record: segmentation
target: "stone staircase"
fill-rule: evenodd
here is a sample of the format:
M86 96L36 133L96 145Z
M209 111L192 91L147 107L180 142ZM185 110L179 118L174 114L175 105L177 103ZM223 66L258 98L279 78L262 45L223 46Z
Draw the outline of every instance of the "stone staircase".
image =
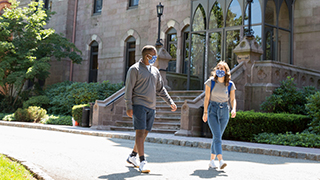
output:
M168 106L166 102L161 99L163 98L157 97L156 108L156 115L152 130L152 132L163 133L168 133L173 134L180 129L181 108L184 103L185 100L193 100L203 92L202 90L194 90L192 91L168 91L168 92L173 100L176 104L177 105L177 109L175 112L171 112L171 110L170 106ZM116 120L115 125L110 127L111 130L118 130L133 131L133 126L132 119L126 115L125 109L121 120Z

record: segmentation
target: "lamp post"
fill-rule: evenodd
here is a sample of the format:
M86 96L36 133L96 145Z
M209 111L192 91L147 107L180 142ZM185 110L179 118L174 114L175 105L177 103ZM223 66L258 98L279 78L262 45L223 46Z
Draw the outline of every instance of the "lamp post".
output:
M160 30L161 20L161 16L163 13L163 9L164 7L161 3L160 1L159 3L156 7L157 9L158 25L158 38L155 45L157 46L161 46L163 45L160 41Z
M247 0L248 6L248 16L249 20L248 25L248 31L246 32L246 36L253 36L254 33L252 29L251 28L251 3L254 1L252 0Z

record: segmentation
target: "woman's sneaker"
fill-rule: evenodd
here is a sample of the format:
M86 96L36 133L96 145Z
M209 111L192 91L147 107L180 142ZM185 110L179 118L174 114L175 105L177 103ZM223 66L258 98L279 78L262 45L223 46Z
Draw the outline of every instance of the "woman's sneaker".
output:
M219 167L215 164L214 160L211 160L209 164L209 168L212 168L217 169Z
M145 161L140 162L140 164L139 168L140 172L145 173L149 173L150 171L147 164L147 161L143 160Z
M131 164L135 167L139 168L139 165L137 161L136 156L131 156L129 155L128 159L127 157L127 161L130 165Z
M224 169L227 165L223 160L220 160L219 163L219 167L220 169Z

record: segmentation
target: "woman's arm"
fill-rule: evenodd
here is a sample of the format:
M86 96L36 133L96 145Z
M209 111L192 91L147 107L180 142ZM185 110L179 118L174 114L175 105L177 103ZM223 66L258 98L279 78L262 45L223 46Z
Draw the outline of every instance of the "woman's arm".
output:
M205 92L204 105L203 120L205 122L207 121L208 115L208 107L210 96L210 87L207 85L205 85Z
M231 111L231 118L235 118L236 116L236 103L235 94L235 90L232 90L230 93L230 102L232 110Z

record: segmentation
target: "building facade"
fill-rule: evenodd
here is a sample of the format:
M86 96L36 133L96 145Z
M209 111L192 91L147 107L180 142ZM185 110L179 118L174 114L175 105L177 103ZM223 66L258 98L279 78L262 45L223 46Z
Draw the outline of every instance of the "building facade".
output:
M57 0L45 0L46 8L56 12L47 26L54 28L57 33L62 33L82 51L83 62L79 65L73 64L67 59L61 62L52 61L51 76L46 80L46 84L51 84L68 80L84 82L101 82L107 80L114 84L125 81L126 71L130 66L141 58L140 51L144 45L156 43L158 35L158 20L156 8L158 1L142 0L67 0L63 1ZM160 69L167 72L168 85L174 90L203 89L203 83L210 75L211 70L219 60L225 60L232 69L239 65L236 55L233 51L248 32L249 17L247 0L164 0L160 3L165 6L161 17L160 36L163 46L172 57L168 64L168 69ZM320 65L317 61L319 55L320 19L320 1L316 0L253 0L251 7L251 19L253 34L264 53L255 60L260 62L270 61L302 69L306 72L320 72ZM298 73L292 74L291 71L285 74L297 77L298 86L307 85L313 85L320 88L320 80L317 76L311 78ZM269 82L277 85L283 79L283 75L277 82ZM25 5L30 1L22 0L21 4Z

